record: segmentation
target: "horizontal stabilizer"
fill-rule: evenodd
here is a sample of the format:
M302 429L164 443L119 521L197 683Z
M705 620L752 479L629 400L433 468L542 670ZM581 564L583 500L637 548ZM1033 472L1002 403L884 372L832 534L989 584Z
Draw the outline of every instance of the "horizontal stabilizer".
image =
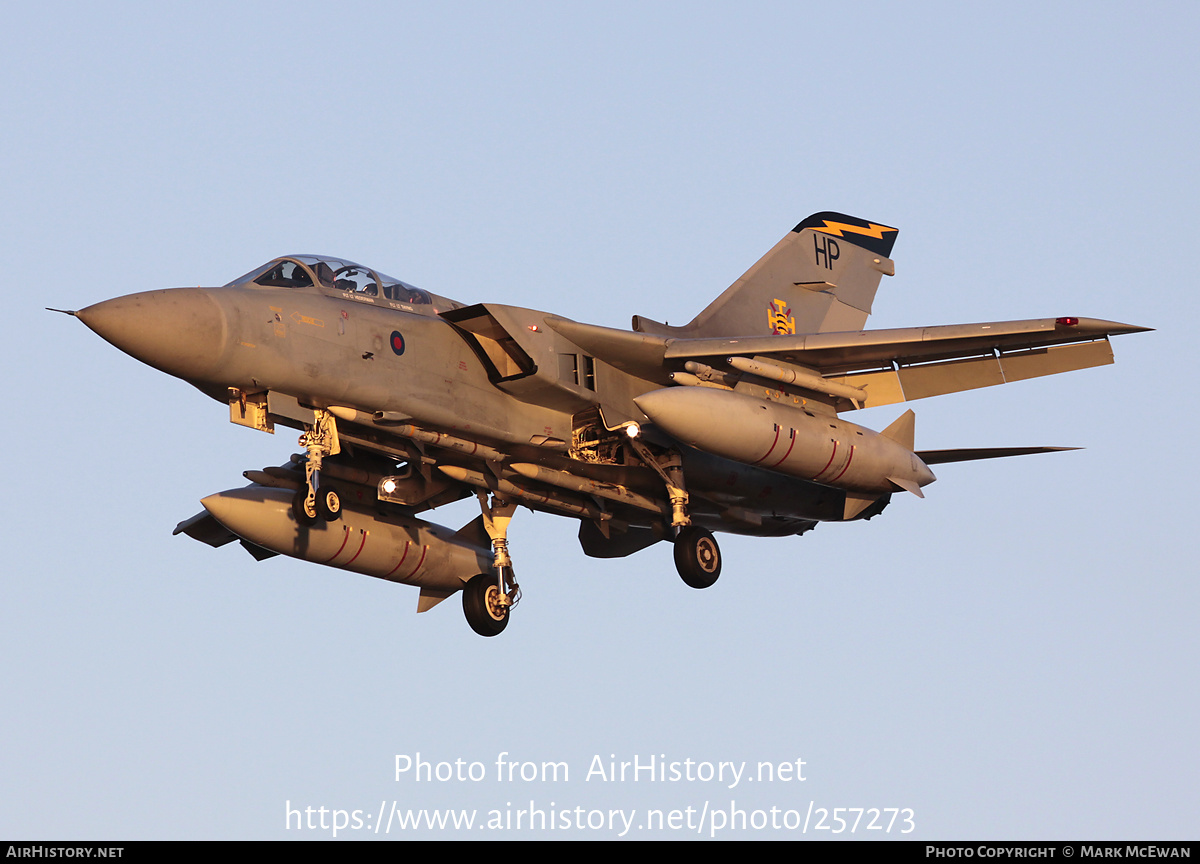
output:
M916 455L928 465L990 459L1043 453L1060 452L1082 449L1077 447L1009 447L1007 448L968 448L937 450L918 451Z

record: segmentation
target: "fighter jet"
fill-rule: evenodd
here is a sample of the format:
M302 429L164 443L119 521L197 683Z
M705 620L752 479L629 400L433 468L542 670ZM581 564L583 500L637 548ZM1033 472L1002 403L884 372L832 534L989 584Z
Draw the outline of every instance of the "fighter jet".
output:
M280 465L243 473L251 484L205 497L202 510L175 530L216 547L237 540L258 560L280 554L418 587L421 613L461 590L466 620L483 637L504 631L519 597L506 531L518 505L576 519L583 553L598 558L623 558L660 541L672 542L678 575L693 589L713 585L723 568L715 531L764 536L802 535L821 522L867 520L881 513L896 492L922 497L937 464L1070 449L1045 447L917 451L912 409L878 433L842 418L852 411L1113 363L1109 337L1149 328L1072 316L960 325L864 331L881 277L895 274L891 253L898 229L838 213L822 212L806 218L685 326L669 326L635 314L630 331L592 325L531 309L488 303L464 305L350 261L312 254L279 257L220 287L156 290L106 300L71 314L117 348L227 405L231 422L272 434L278 425L300 430L299 452ZM418 518L425 511L474 495L482 515L456 532Z

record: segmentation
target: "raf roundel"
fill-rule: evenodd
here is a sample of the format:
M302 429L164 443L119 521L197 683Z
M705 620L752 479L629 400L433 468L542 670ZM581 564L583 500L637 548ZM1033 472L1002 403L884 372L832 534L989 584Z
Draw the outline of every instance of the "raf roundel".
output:
M405 350L405 342L402 334L398 331L393 331L390 337L391 348L396 355L402 355Z

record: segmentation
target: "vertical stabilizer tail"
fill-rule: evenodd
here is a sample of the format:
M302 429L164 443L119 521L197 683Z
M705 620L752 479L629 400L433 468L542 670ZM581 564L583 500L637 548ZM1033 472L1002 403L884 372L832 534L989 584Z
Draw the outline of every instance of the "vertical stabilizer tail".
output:
M703 337L855 331L863 329L882 275L894 275L894 264L889 257L898 229L833 212L820 212L803 220L680 332L689 336Z

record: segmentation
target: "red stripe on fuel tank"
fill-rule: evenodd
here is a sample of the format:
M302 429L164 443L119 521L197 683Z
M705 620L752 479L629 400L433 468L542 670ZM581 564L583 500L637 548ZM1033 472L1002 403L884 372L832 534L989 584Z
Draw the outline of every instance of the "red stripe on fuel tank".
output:
M774 450L779 438L779 428L778 424L775 424L775 436L772 445L764 456L750 464L758 464L767 458Z
M347 567L360 555L363 550L368 531L360 529L362 532L362 539L358 550L353 557L342 566Z
M794 448L796 437L794 429L791 429L790 443L786 452L772 467L777 467L783 463L788 457Z
M344 526L344 535L342 543L338 550L334 554L324 561L319 563L327 564L334 560L344 549L349 536L350 530L349 526Z
M850 453L845 464L840 472L835 477L831 478L830 483L836 482L848 469L852 461L855 451L855 445L851 445Z
M814 481L830 467L836 455L838 444L837 439L831 439L834 446L830 457L826 465L812 478Z
M406 578L411 579L415 577L423 565L429 546L423 546L421 558L413 572Z
M383 578L389 578L403 563L407 556L407 554L411 541L406 540L404 552L396 565Z

